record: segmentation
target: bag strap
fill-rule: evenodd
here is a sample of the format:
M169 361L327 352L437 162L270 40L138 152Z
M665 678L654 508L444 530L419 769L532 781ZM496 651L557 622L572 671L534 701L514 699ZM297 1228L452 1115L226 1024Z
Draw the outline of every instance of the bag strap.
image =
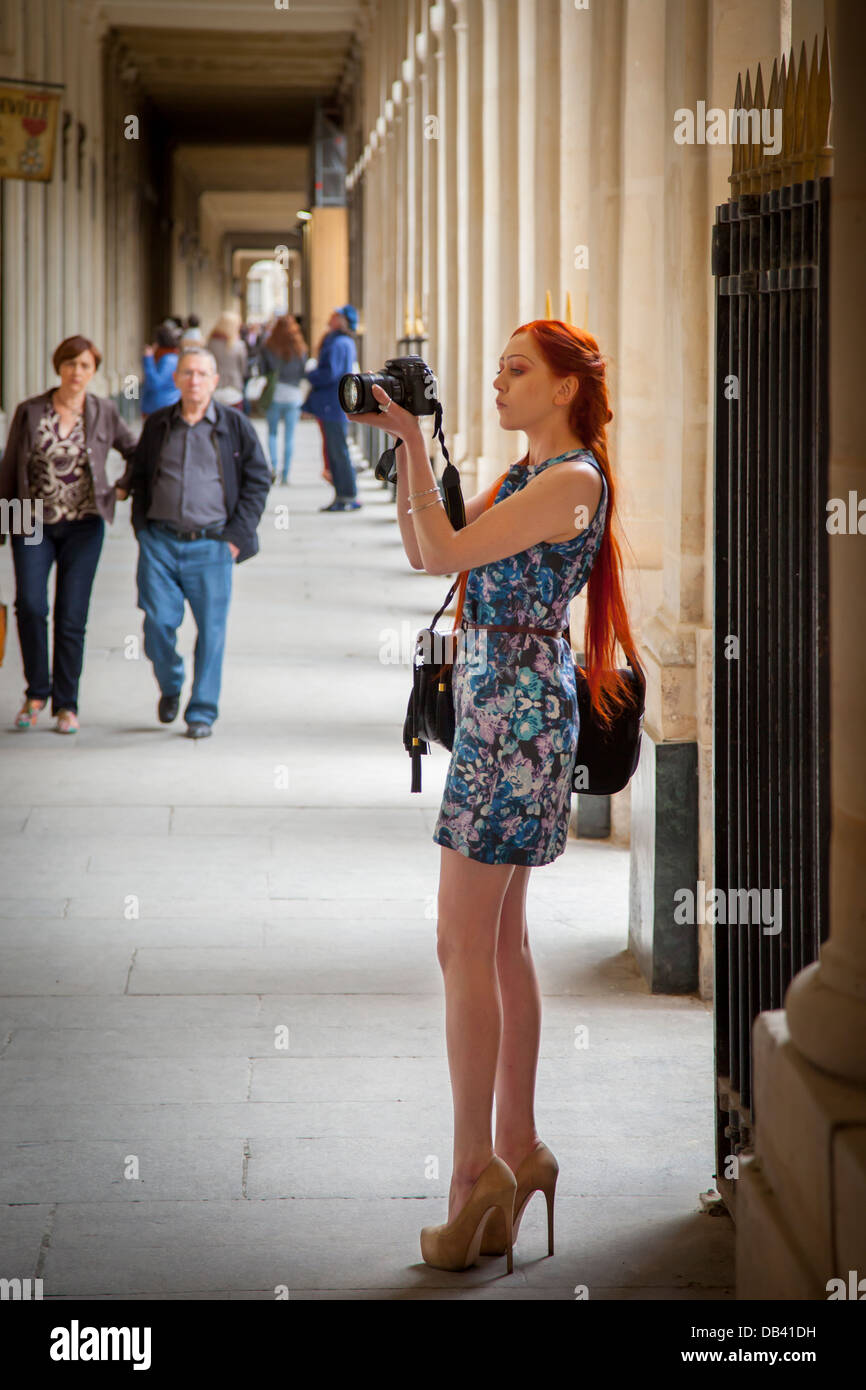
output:
M458 580L454 582L459 585L459 593L455 625L452 631L452 635L458 633L462 619L465 593L468 580L469 570L460 573ZM483 512L491 508L501 485L507 477L510 470L506 470L494 483L489 494ZM446 604L454 590L452 585Z

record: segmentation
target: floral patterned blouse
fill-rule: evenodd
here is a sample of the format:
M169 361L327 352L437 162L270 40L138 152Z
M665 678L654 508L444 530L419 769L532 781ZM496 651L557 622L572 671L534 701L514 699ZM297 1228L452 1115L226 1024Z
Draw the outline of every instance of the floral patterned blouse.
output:
M98 513L86 445L82 415L77 418L68 437L62 437L60 417L50 397L37 428L28 466L28 484L32 498L42 501L42 522L50 524L65 520L77 520Z

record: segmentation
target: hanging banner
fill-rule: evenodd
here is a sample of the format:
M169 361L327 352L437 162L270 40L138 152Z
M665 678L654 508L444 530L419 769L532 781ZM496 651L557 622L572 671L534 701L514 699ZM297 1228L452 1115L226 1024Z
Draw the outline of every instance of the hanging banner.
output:
M15 178L28 180L49 181L52 177L60 101L63 88L57 85L10 81L0 78L0 178Z

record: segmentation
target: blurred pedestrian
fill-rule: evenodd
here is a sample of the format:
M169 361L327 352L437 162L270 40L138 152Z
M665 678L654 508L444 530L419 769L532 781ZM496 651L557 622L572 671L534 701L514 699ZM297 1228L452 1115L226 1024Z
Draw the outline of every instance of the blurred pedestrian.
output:
M244 387L248 363L247 348L240 335L241 319L235 311L228 310L221 314L207 342L207 347L216 360L219 385L214 394L219 403L243 409Z
M327 465L332 475L335 496L331 503L323 507L321 511L353 511L362 508L357 496L355 471L347 447L347 418L339 403L338 386L342 376L353 371L356 359L355 332L357 325L357 311L350 303L333 311L328 322L328 331L322 339L316 367L306 373L313 388L304 405L304 411L317 417L320 421L327 453Z
M51 358L61 384L17 405L0 465L0 499L28 499L41 510L41 535L25 535L19 530L11 535L16 587L15 606L20 647L27 685L24 703L14 722L19 731L32 729L50 697L58 733L70 734L78 731L78 695L90 598L107 522L114 521L116 491L105 474L108 450L115 448L130 460L137 442L112 401L89 393L87 387L103 359L91 339L75 334L60 343ZM53 673L48 666L48 577L56 562L53 616Z
M295 426L305 395L304 370L308 357L307 345L293 315L288 314L279 318L259 351L258 358L259 365L269 378L265 402L270 458L274 483L278 476L278 428L282 421L284 432L281 483L288 484Z
M179 392L174 382L174 373L177 367L180 338L180 332L173 322L165 321L156 329L154 343L144 348L142 361L143 371L143 382L140 401L142 420L156 410L176 402L179 398Z
M190 314L187 318L183 332L181 342L181 348L198 345L204 346L204 335L200 325L200 320L198 316L194 314Z

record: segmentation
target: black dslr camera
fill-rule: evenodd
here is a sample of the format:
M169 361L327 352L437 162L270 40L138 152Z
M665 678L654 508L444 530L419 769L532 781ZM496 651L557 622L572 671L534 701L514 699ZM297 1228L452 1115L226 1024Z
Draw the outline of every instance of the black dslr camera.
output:
M380 411L380 405L372 393L372 385L379 384L396 403L414 415L435 414L438 403L438 383L431 369L421 357L415 355L386 360L384 371L372 373L348 374L341 377L338 387L338 396L341 409L348 415L357 413L378 412L383 414L382 428L387 432L387 414ZM396 463L394 449L387 449L377 463L374 475L380 480L393 483L396 479Z

